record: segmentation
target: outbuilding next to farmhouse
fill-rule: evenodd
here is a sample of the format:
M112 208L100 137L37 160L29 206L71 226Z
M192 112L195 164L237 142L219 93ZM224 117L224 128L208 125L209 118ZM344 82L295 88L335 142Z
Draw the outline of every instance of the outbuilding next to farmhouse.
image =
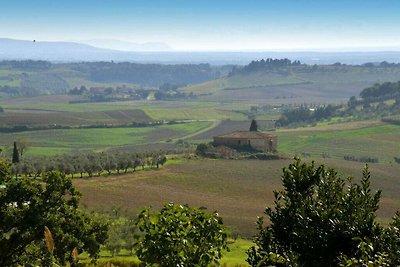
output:
M255 150L266 152L275 152L277 149L277 136L271 134L266 132L250 131L235 131L230 133L218 136L216 136L213 138L215 146L222 145L234 148L249 147Z

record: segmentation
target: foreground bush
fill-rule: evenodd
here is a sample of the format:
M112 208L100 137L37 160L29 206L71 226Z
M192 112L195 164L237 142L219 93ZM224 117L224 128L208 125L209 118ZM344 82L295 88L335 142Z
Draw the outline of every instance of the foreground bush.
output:
M100 246L107 239L107 225L82 211L78 208L80 195L74 188L70 179L57 172L50 172L43 176L42 181L34 180L30 178L11 178L8 164L0 160L0 266L45 266L44 261L53 261L63 264L67 261L73 262L72 251L78 252L87 251L91 257L96 258L100 250ZM53 244L51 249L46 249L42 233L45 229L52 235L51 239Z
M251 248L248 252L248 263L252 266L305 266L309 267L326 266L398 266L400 262L400 240L398 231L400 224L399 215L395 216L392 224L385 228L380 225L375 221L381 192L372 192L370 188L370 174L367 167L363 170L363 175L359 184L348 177L347 181L339 177L336 171L332 169L327 169L323 166L316 167L312 164L301 163L300 159L295 159L295 162L284 169L282 179L284 190L275 192L275 207L266 209L265 213L270 221L270 225L265 226L261 217L258 221L258 228L259 232L255 240L256 246Z
M222 249L227 249L227 233L223 226L222 219L214 212L209 214L199 209L191 208L188 206L176 205L172 203L165 205L159 212L151 213L149 209L145 209L139 214L137 223L140 233L137 248L137 255L140 260L150 265L163 266L207 266L212 263L217 263L221 256Z

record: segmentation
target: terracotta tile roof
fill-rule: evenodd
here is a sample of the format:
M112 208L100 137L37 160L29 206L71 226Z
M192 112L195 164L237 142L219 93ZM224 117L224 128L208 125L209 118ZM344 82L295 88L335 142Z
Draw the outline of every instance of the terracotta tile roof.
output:
M226 134L217 136L215 137L222 138L230 138L234 139L234 138L253 139L268 139L275 136L271 134L264 132L246 131L236 131Z

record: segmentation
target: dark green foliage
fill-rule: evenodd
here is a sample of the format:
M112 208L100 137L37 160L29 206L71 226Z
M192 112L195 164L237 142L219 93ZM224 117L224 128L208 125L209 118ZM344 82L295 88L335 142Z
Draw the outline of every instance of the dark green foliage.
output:
M266 153L258 152L260 153L255 153L248 156L247 158L250 159L267 160L278 160L280 159L279 155L274 154L270 153Z
M292 62L292 61L286 58L284 59L276 59L268 58L266 59L258 60L250 62L250 63L242 68L240 68L234 67L230 75L240 74L244 74L259 71L266 70L270 70L283 67L290 66L297 66L301 65L300 61L296 60Z
M163 100L182 99L187 99L194 98L194 95L192 94L187 94L182 92L176 91L163 91L159 90L154 93L155 100Z
M276 121L276 125L279 126L285 126L295 122L301 122L305 123L309 122L312 118L312 112L311 112L309 107L305 106L302 106L296 109L285 111L280 118Z
M4 110L0 105L0 112L4 112Z
M386 253L375 253L375 249L372 244L369 240L363 240L360 238L354 238L354 241L359 241L355 255L355 256L350 258L345 255L340 257L340 261L339 266L342 267L363 267L361 266L370 267L381 267L390 266L390 262Z
M227 249L227 233L223 226L222 220L216 212L210 213L184 205L184 206L171 203L165 205L159 212L151 213L149 209L142 210L138 217L138 228L142 234L139 236L137 248L137 255L140 260L150 265L155 264L158 266L208 266L212 263L217 263L221 256L222 249Z
M176 91L178 88L186 86L186 84L180 84L168 83L164 83L159 86L159 90L166 91L173 90L171 91Z
M202 144L198 144L196 148L196 154L201 156L205 156L206 153L209 148L209 146L207 144L201 143Z
M368 163L378 163L379 161L380 160L376 157L370 156L366 156L356 157L352 155L346 155L345 154L344 159L350 161L354 161Z
M76 247L79 252L86 251L93 257L97 257L100 250L100 246L107 239L107 225L95 218L94 214L90 215L78 210L80 195L73 186L71 180L56 172L45 174L42 181L35 180L28 178L10 178L6 165L1 164L1 174L6 176L0 177L1 184L0 193L0 266L15 266L19 264L26 266L48 256L43 241L43 232L46 226L51 230L55 245L53 253L54 259L61 264L68 260L72 263L71 252Z
M283 112L282 116L276 121L275 126L286 126L292 124L311 123L320 121L331 118L336 115L339 106L328 105L326 106L318 106L314 108L311 108L306 105L294 109L290 109Z
M19 155L20 155L18 150L16 142L14 142L13 145L12 163L14 164L19 163L20 159L19 161Z
M364 99L372 99L377 98L381 99L388 98L392 98L400 96L400 81L396 82L385 82L381 84L377 83L370 87L366 88L361 91L360 96Z
M64 155L49 157L25 157L16 164L13 165L12 174L16 176L24 175L26 177L31 177L38 178L43 172L56 170L71 176L74 178L77 174L82 178L85 174L90 177L95 176L100 176L105 172L110 175L114 172L120 173L122 169L126 173L129 171L135 171L138 166L142 166L143 169L146 165L151 168L158 168L166 163L167 158L163 152L159 151L158 152L144 153L127 153L105 152L99 153L89 152L80 154Z
M295 162L283 170L282 179L284 190L275 192L275 207L266 209L265 213L270 221L270 225L265 226L261 217L258 222L259 233L255 239L256 247L252 247L248 252L248 261L251 266L339 266L341 259L357 259L360 255L360 240L369 244L375 248L374 253L369 252L370 256L378 261L387 262L392 266L397 266L399 259L399 234L395 227L399 220L395 218L394 222L390 227L385 229L375 222L375 218L381 193L370 191L370 175L368 168L364 169L360 184L354 183L350 177L347 181L339 177L334 169L326 169L323 165L316 167L312 164L301 163L300 159L295 159ZM365 265L341 265L345 266L367 266Z
M306 105L297 108L285 111L281 116L276 122L276 126L285 126L296 123L309 123L316 122L333 117L336 113L336 110L340 107L331 105L323 106L319 106L312 109Z
M251 124L249 130L250 131L258 131L258 127L257 122L253 119L251 122Z
M88 93L89 91L86 87L82 85L78 90L78 87L75 87L67 92L71 95L84 95Z

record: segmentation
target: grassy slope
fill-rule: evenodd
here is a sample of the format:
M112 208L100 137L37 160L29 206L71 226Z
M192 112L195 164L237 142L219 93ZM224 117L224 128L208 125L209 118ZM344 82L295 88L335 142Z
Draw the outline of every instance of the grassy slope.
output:
M353 155L357 157L366 156L377 157L380 162L389 163L393 163L393 157L399 155L400 147L400 135L399 137L400 126L368 121L370 122L354 122L327 126L304 128L300 128L292 130L280 130L276 132L279 144L278 151L297 154L304 154L316 157L320 157L324 153L333 158L342 159L346 155Z
M155 127L135 128L108 128L53 130L31 131L15 133L0 133L1 140L0 145L9 147L13 141L22 138L28 139L31 145L28 151L29 154L38 154L45 155L54 154L75 152L79 150L104 150L110 148L136 144L156 143L163 142L169 138L180 138L197 132L210 126L212 122L192 122L192 123L169 125L164 125Z
M245 89L248 93L259 88L266 91L270 87L279 92L283 88L282 95L287 97L299 91L304 95L305 94L310 97L316 94L331 95L333 90L338 97L348 97L352 95L357 95L364 87L380 81L395 81L399 80L400 74L400 68L372 68L347 66L343 67L327 66L320 66L314 71L304 71L304 67L293 67L288 71L270 73L272 72L261 71L248 74L239 74L199 84L191 85L182 89L186 93L192 92L199 95L207 94L226 95L221 92L225 89ZM293 90L282 87L286 85L297 89Z

